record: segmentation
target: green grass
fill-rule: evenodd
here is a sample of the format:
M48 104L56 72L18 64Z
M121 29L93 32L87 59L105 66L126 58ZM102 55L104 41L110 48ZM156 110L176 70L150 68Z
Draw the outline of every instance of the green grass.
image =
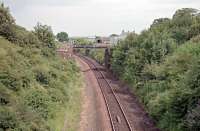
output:
M65 119L67 120L67 130L72 131L76 131L79 120L80 110L81 103L80 102L80 94L82 81L78 68L73 60L64 61L60 57L56 56L47 57L42 55L41 50L37 48L27 48L18 46L10 42L3 38L0 38L0 91L1 89L0 96L2 100L0 109L1 109L0 115L2 120L9 123L1 123L0 125L3 129L28 130L52 130L59 131L63 128ZM10 122L6 120L9 118Z
M48 122L53 128L54 131L61 131L65 126L67 129L67 131L76 131L78 128L80 118L81 106L81 95L82 87L81 89L83 82L82 84L82 79L80 76L80 80L75 83L76 84L70 85L71 93L70 91L71 96L69 102L62 107L57 113L56 111L55 117L56 115L55 119L50 119ZM75 94L77 95L74 95Z

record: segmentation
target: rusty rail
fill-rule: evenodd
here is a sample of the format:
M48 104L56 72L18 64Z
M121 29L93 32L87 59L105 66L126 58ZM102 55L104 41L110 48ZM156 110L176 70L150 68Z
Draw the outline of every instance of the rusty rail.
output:
M133 130L130 125L130 122L129 122L125 113L123 109L122 105L119 100L112 87L107 80L105 76L93 62L88 58L84 56L81 56L79 55L80 58L86 62L93 71L100 87L101 91L102 94L105 101L109 116L111 125L113 131L133 131Z

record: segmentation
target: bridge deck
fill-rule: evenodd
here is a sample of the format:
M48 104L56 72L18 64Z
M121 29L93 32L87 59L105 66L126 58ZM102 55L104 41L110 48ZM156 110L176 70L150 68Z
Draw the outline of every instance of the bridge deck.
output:
M73 48L110 48L112 46L109 44L97 44L93 45L74 45Z

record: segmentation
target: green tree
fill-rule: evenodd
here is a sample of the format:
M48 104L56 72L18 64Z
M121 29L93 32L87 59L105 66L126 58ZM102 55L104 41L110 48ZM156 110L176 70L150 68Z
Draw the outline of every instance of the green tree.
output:
M61 32L56 35L56 36L58 40L58 41L62 42L67 41L69 40L68 35L66 32Z
M200 65L199 59L200 57L200 48L199 44L200 36L200 14L198 10L189 8L182 8L184 9L177 10L172 19L166 18L155 19L149 29L144 31L137 35L133 34L128 36L125 40L120 41L117 46L114 47L112 51L111 66L112 71L121 79L129 83L134 88L134 92L138 95L149 113L157 122L158 127L166 131L186 131L199 130L200 116L199 106L200 94L200 71L199 73Z
M4 4L2 3L0 3L0 28L5 25L10 25L15 23L15 21L11 14L10 13L9 8L4 6Z
M44 46L46 46L50 48L55 48L55 37L52 30L50 26L44 25L40 24L42 23L37 23L37 24L34 28L34 32L36 36L37 36L40 41L44 43Z
M14 19L10 13L9 8L4 6L4 4L0 2L0 35L10 40L11 40L11 37L9 36L14 36L13 25L15 24L15 20Z
M188 40L195 36L196 35L200 32L200 28L199 24L200 20L200 15L198 10L197 9L189 8L182 8L184 9L177 10L175 14L173 15L172 24L172 28L173 36L177 41L179 43L183 43Z

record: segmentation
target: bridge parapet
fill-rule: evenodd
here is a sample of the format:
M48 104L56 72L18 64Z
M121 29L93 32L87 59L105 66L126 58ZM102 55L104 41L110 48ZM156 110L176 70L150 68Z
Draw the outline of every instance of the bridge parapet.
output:
M113 45L109 44L96 44L92 45L73 45L73 48L109 48Z

